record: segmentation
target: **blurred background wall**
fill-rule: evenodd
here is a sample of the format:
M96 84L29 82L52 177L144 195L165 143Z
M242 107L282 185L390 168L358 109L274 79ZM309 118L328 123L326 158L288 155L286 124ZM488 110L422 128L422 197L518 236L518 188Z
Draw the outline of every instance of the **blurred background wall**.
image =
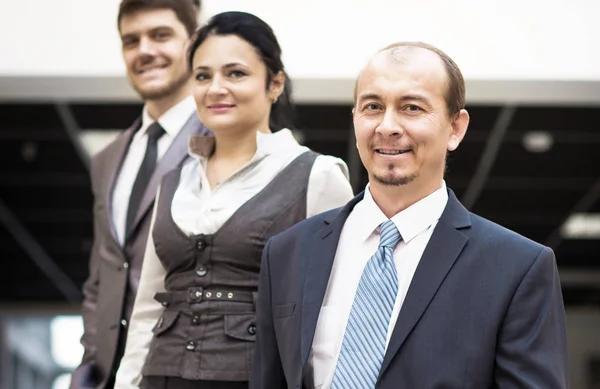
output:
M472 120L464 143L450 156L447 183L468 208L556 250L568 320L572 389L600 388L600 108L600 3L596 0L487 0L410 0L307 0L300 2L269 0L204 0L202 20L224 10L241 10L256 13L273 27L283 48L285 64L294 83L299 139L315 150L341 157L350 165L353 188L359 192L368 181L355 149L350 115L354 79L366 59L384 45L400 40L418 40L432 43L447 52L460 66L467 81L467 101ZM0 272L0 389L66 389L67 374L81 356L79 305L92 240L91 197L87 165L90 157L137 117L142 104L125 79L116 24L118 0L0 0L0 258L4 267Z

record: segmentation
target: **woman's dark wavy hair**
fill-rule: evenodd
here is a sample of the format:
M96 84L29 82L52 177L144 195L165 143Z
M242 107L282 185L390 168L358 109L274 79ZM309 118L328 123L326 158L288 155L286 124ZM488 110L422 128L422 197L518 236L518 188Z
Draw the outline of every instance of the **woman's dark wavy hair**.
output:
M235 35L246 41L256 49L267 68L267 80L266 87L268 88L274 76L281 71L285 76L284 90L276 102L272 104L269 122L270 129L274 132L284 128L294 128L293 122L294 118L294 106L292 100L292 89L291 82L285 71L281 58L281 48L271 27L262 20L254 15L243 12L232 11L218 14L213 17L202 27L196 32L192 38L188 55L188 67L193 71L193 56L200 45L211 35Z

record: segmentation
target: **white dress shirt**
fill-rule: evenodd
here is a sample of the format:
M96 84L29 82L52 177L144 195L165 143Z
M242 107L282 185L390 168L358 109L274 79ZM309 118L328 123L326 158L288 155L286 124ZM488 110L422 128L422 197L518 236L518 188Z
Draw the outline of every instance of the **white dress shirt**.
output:
M116 181L112 196L112 221L119 243L124 246L127 213L132 189L146 151L148 138L147 130L154 121L150 116L145 105L142 114L141 125L138 131L134 134ZM166 112L157 120L166 132L158 141L157 146L157 163L166 152L177 135L196 109L192 95L184 99Z
M189 234L213 234L246 202L266 186L282 170L297 157L310 149L298 144L290 130L284 129L272 134L257 132L257 151L251 160L230 177L211 190L205 171L207 158L196 153L189 153L199 162L186 164L183 169L179 186L174 196L171 210L173 218L181 229ZM348 169L344 161L335 157L320 155L315 161L309 179L307 197L307 215L311 216L343 205L352 198L352 191L348 179Z
M284 129L272 134L257 133L257 151L248 163L212 190L205 175L206 156L200 154L194 144L197 139L192 138L190 142L190 155L194 158L182 168L179 185L175 193L171 206L171 213L176 224L189 235L204 234L213 234L246 202L261 191L281 171L308 148L298 144L289 130ZM165 291L164 285L165 271L155 251L152 235L150 233L144 259L139 287L129 327L125 353L117 373L115 389L128 389L137 388L141 380L141 371L153 336L152 329L165 308L153 298L155 293ZM347 166L343 160L330 156L320 155L316 159L310 173L307 191L307 216L309 217L346 204L354 195L348 179L349 175ZM154 224L156 215L154 213L151 228Z
M326 291L318 319L309 362L313 367L315 388L329 389L332 381L346 327L358 285L364 268L371 257L377 250L380 237L378 226L388 219L375 202L367 185L364 197L354 208L343 226ZM444 181L441 188L402 211L391 218L403 238L394 249L393 256L399 279L398 290L387 333L386 348L389 342L401 308L417 266L441 215L447 203L448 196Z

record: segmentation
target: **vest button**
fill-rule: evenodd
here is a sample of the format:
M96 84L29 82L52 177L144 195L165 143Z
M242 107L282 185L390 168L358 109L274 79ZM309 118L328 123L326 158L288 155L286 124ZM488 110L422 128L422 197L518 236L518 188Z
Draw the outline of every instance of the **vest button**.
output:
M190 351L196 350L195 349L195 342L191 341L187 344L186 349Z
M256 335L256 326L253 324L251 324L248 328L248 330L247 330L250 335Z
M205 241L203 240L199 240L197 243L197 248L199 251L203 251L206 247L207 245Z
M207 270L204 266L200 266L196 271L197 276L202 277L206 276L207 272Z
M196 315L194 315L192 319L193 326L194 325L198 325L200 322L200 317Z

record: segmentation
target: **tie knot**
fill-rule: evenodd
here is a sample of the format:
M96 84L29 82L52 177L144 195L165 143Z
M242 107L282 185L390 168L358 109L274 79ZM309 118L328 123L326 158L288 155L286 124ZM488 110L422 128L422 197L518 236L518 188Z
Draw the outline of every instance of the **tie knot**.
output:
M394 248L400 240L401 236L393 221L389 220L380 225L380 241L379 246Z
M149 140L149 141L153 141L156 142L165 132L164 130L158 122L154 122L148 127L147 132Z

